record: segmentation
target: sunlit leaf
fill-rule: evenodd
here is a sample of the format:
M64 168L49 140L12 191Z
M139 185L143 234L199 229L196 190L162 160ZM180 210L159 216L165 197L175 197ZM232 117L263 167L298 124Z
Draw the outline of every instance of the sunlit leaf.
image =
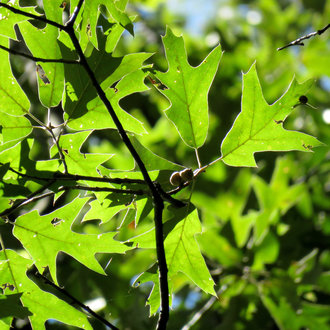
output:
M163 39L168 65L168 71L164 73L158 71L155 75L165 87L158 90L167 97L171 104L169 108L165 110L165 114L175 125L181 137L186 144L193 148L200 148L204 143L207 135L209 119L208 112L208 93L212 82L216 73L222 53L220 45L215 48L204 60L198 67L193 67L188 63L186 51L182 37L176 37L173 33L170 28L167 28L166 33Z
M293 111L296 104L299 104L299 97L305 94L312 85L312 81L308 81L304 83L300 84L294 79L288 89L282 97L270 106L264 99L258 78L255 64L253 64L248 73L244 74L243 80L242 110L236 119L231 129L223 141L221 147L222 155L222 159L227 165L236 166L256 166L254 155L255 152L268 151L287 151L292 150L309 151L313 148L322 144L315 138L306 134L294 131L285 130L283 127L283 122L289 114Z
M84 329L92 329L85 314L53 295L40 289L34 282L27 277L26 272L32 265L34 261L22 257L12 250L0 250L0 284L4 289L6 296L8 302L12 301L11 296L22 295L18 298L23 306L19 315L12 316L21 316L23 311L27 317L28 316L32 326L35 329L44 329L46 320L53 319L74 326L80 327Z
M105 274L102 268L95 258L95 253L123 253L131 248L113 239L117 232L110 232L98 235L79 234L72 231L71 228L73 222L85 204L87 200L76 198L74 201L55 211L46 215L40 216L37 210L30 212L19 217L16 221L14 231L14 235L20 240L24 247L32 257L41 273L44 267L48 266L53 279L56 280L56 258L59 252L62 251L70 255L83 264L93 270L102 274Z

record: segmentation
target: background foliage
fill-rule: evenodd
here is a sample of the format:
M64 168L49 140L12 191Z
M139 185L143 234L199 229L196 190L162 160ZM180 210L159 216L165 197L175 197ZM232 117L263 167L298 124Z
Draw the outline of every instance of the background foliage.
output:
M167 204L164 216L166 235L165 247L173 265L170 272L170 288L173 293L169 329L206 329L328 329L330 325L330 256L329 243L330 227L328 191L330 186L329 167L329 69L330 47L328 34L307 40L304 47L275 50L302 35L324 27L330 15L330 1L283 1L268 0L215 2L210 11L204 2L179 2L174 9L172 1L130 1L125 15L110 6L96 19L97 2L79 18L83 31L80 42L91 65L126 129L137 135L132 141L146 163L151 176L170 190L168 179L172 171L185 167L198 168L193 147L199 147L200 163L206 165L220 156L220 146L241 109L242 75L244 71L244 88L256 86L245 95L258 94L259 85L268 104L275 103L286 90L294 76L301 85L289 101L291 109L303 93L316 109L303 105L296 106L283 125L288 130L297 130L315 136L326 145L309 152L255 153L257 168L230 167L226 165L254 166L254 160L238 163L233 158L214 164L198 177L195 183L175 196L181 199L190 199L195 208L186 216ZM1 252L1 261L10 259L17 272L15 276L29 294L10 292L10 287L4 287L0 296L0 325L8 328L12 320L17 328L27 327L28 315L35 329L42 328L45 320L56 319L47 322L47 328L103 327L98 321L90 318L91 327L84 315L69 305L70 301L36 280L32 282L24 273L34 264L41 273L46 265L53 279L79 300L92 306L121 329L150 329L155 327L159 298L156 286L149 297L153 282L157 283L152 225L151 200L137 197L132 204L130 198L96 191L94 200L87 199L84 191L70 190L31 204L11 215L10 219L17 218L15 228L3 220L0 224L1 234L6 250ZM54 63L41 64L52 84L46 85L35 73L35 63L11 54L8 67L8 53L0 49L1 90L11 90L9 95L1 94L1 212L8 208L11 200L25 197L41 185L8 171L8 165L27 174L49 177L53 171L64 171L58 160L58 151L47 131L36 128L40 123L23 114L29 113L46 124L50 121L54 126L67 119L66 133L59 141L72 174L97 176L100 171L107 176L142 178L115 130L112 121L91 87L89 79L79 66ZM200 102L205 104L208 89L209 125L207 135L205 117L202 127L186 132L170 108L174 95L162 87L179 72L180 58L171 68L171 50L179 50L182 39L176 38L182 31L189 61L186 68L193 91L204 93ZM23 19L14 30L10 18L0 20L0 44L8 47L8 36L11 48L41 57L75 59L75 55L65 34L50 26L38 31ZM190 73L207 58L212 63L212 55L215 61L208 83ZM45 11L48 18L59 22L63 19L44 0L44 7L23 9L36 13ZM223 152L238 140L233 129L221 146ZM41 238L35 246L36 233L50 240L62 237L64 242L57 247ZM175 232L188 228L187 239L176 242ZM194 256L195 263L191 270L181 264L190 256ZM260 102L260 122L264 122L265 103ZM60 226L44 227L55 219L63 220ZM35 306L39 301L47 303L47 310ZM62 43L54 44L47 41L57 37ZM1 285L12 280L1 275ZM116 8L125 9L125 1L120 1ZM289 136L284 143L294 144L294 138ZM206 11L207 18L201 27L201 18ZM282 126L270 121L276 131ZM34 1L21 1L26 5L35 5ZM2 262L0 269L4 275L6 265ZM16 77L8 80L2 78L12 74ZM75 249L81 243L85 252ZM312 139L307 143L314 146L318 143ZM181 244L179 249L173 250L173 244ZM249 151L263 150L255 146ZM189 13L180 12L180 5ZM266 134L275 134L266 127ZM122 59L116 61L109 53ZM149 150L162 157L157 159ZM110 11L110 23L105 19ZM209 283L202 282L210 275ZM289 144L288 149L299 149ZM99 52L94 47L107 50ZM98 187L110 185L98 183Z

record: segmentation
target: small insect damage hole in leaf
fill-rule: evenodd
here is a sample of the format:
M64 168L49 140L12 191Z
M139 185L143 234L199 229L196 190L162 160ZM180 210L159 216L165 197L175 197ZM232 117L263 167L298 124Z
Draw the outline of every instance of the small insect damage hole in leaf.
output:
M148 78L153 85L157 88L161 90L165 90L169 88L163 84L159 81L156 80L149 76L148 77Z
M65 220L58 218L56 217L52 219L51 222L51 223L54 227L58 225L63 221Z
M1 287L3 291L7 288L11 291L14 291L15 290L15 286L9 283L4 283Z
M69 153L67 149L64 149L62 150L67 156L68 154Z
M36 70L40 78L44 83L45 85L50 84L50 81L47 76L41 65L38 64Z
M303 144L301 145L307 150L312 150L313 146L308 144L309 145Z
M284 120L274 120L275 123L278 124L284 123Z

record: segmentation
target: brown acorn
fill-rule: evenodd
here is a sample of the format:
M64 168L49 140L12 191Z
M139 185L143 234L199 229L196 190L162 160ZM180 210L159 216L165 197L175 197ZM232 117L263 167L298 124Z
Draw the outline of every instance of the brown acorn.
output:
M173 172L170 178L170 183L174 186L178 186L183 183L182 177L181 177L180 173L176 171L177 172Z
M191 168L187 168L185 169L181 171L180 170L180 175L182 179L185 183L187 181L189 182L193 180L194 176L193 170Z

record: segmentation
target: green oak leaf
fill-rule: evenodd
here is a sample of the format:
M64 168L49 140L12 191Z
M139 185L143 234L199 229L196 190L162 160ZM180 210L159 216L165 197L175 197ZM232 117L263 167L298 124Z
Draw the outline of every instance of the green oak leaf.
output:
M121 108L119 104L120 100L129 95L138 92L142 92L149 89L144 83L146 73L140 70L138 70L128 74L119 81L115 89L111 88L107 88L106 95L117 115L124 128L129 131L139 134L147 133L142 123ZM89 102L87 106L88 111L84 113L81 117L70 119L68 121L69 126L73 129L94 129L117 128L104 104L100 98L97 97Z
M256 244L259 244L268 232L270 225L276 225L280 219L280 216L285 214L289 209L299 202L308 189L304 183L290 184L290 180L295 167L296 166L293 162L286 158L278 158L276 164L270 184L267 184L261 177L255 176L252 181L253 188L260 206L260 213L255 216L255 224L254 237Z
M12 73L9 61L9 55L7 52L0 49L0 78L0 102L1 106L0 108L0 112L14 116L22 116L28 113L30 107L30 103L27 97L17 82ZM9 42L7 38L0 37L0 43L8 48L9 46Z
M131 141L136 151L137 151L145 166L148 171L155 171L166 170L179 171L183 169L184 169L184 167L159 156L151 151L151 150L143 146L135 137L131 137ZM137 165L136 167L135 165L135 170L140 171L140 170Z
M26 118L22 116L13 116L0 112L0 125L1 131L0 140L0 144L2 144L13 141L17 141L21 140L27 136L32 132L32 126L30 121Z
M97 172L97 167L108 160L114 155L110 154L99 154L81 153L80 150L81 146L84 144L88 137L92 132L90 131L83 131L83 132L61 135L59 142L60 148L62 149L66 162L68 168L69 174L89 175L94 176ZM54 156L58 151L56 146L54 145L51 150L51 155ZM54 160L49 160L50 164L53 164ZM63 165L59 168L62 169Z
M5 288L4 291L7 303L13 302L13 298L20 299L21 308L15 311L14 317L21 317L28 316L33 329L44 329L46 320L54 319L67 324L85 329L92 329L86 315L82 312L74 308L67 303L61 300L52 294L41 290L33 281L29 279L26 273L28 269L33 265L33 261L25 258L19 255L13 250L0 250L0 287ZM0 314L4 312L2 308ZM1 297L0 304L3 300Z
M50 25L48 25L42 30L37 29L28 22L23 22L19 24L20 30L28 48L35 57L50 59L62 59L62 56L60 48L56 40L59 33L57 28ZM39 96L42 104L48 108L57 106L61 102L64 89L64 67L63 63L57 63L53 62L51 63L42 63L40 64L49 82L45 82L43 76L39 72L38 79ZM40 68L36 67L36 71L40 72Z
M124 11L126 6L125 1L116 1L94 0L85 1L82 14L79 18L77 23L81 23L81 38L80 42L83 50L89 41L97 48L99 48L98 40L97 35L97 24L101 10L103 15L117 23L120 26L128 31L133 35L133 25L131 20Z
M16 23L29 20L31 18L26 17L26 16L15 13L5 8L0 6L0 35L8 37L12 39L16 40L16 35L14 27ZM39 13L35 11L34 7L28 6L30 7L21 7L19 4L20 0L7 0L5 1L0 1L3 3L7 4L12 7L23 11L29 13L39 16L40 14ZM3 63L2 60L1 63Z
M154 75L167 87L158 90L167 97L171 104L169 108L165 110L165 114L173 123L176 127L181 137L186 144L193 148L198 148L203 145L207 136L209 119L208 114L208 93L212 82L217 71L222 53L220 44L208 55L198 67L192 67L188 62L184 42L182 37L176 37L173 33L170 28L167 27L166 34L163 39L168 65L168 71L164 73L158 72Z
M37 210L34 210L21 216L16 220L13 232L15 237L19 240L35 261L37 267L41 273L44 268L48 266L53 279L56 281L56 257L60 251L64 252L94 271L105 274L102 268L95 258L95 253L123 253L131 248L113 239L117 232L110 232L103 234L96 235L90 234L79 234L72 231L71 226L88 199L76 198L74 201L64 206L47 215L40 216Z
M143 67L143 62L153 54L143 53L131 54L121 57L114 57L104 51L100 52L94 48L90 57L86 58L99 83L104 91L118 81L128 74L136 71ZM96 91L89 77L82 66L76 65L64 64L65 71L66 87L63 102L63 106L65 113L65 120L69 121L68 126L70 126L70 121L84 115L88 110L86 105L97 97ZM74 57L74 52L72 52L62 44L60 44L63 58L69 59ZM142 84L138 83L139 89ZM130 94L134 92L131 90ZM103 128L107 128L105 125Z
M196 239L196 235L201 233L202 229L197 210L192 206L184 208L178 209L170 208L174 215L171 219L164 223L164 232L166 236L164 242L168 271L168 275L169 279L179 272L183 273L193 282L204 291L216 296L214 289L214 283L202 255ZM130 240L140 248L155 248L154 228L145 233Z
M287 151L291 150L310 151L314 147L322 145L316 138L300 132L285 130L283 127L283 122L286 118L294 109L295 105L299 103L299 97L307 92L312 85L312 81L307 81L301 84L294 79L285 93L280 99L270 106L264 99L258 78L255 64L253 64L248 72L243 77L242 109L240 113L237 117L231 129L226 136L221 145L222 157L223 162L231 166L256 166L254 155L255 152L268 151Z

